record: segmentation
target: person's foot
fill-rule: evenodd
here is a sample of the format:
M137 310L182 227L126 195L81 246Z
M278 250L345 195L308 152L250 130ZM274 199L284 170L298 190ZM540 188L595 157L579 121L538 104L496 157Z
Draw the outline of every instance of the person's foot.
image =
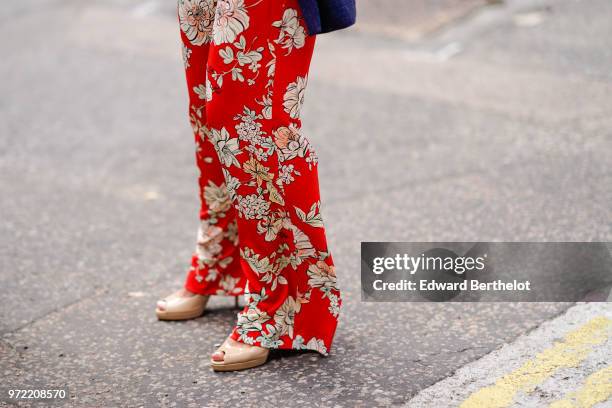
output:
M225 341L211 356L211 366L214 371L236 371L260 366L266 362L269 354L269 349L250 345L236 341L228 337Z
M177 291L166 298L158 300L157 305L157 309L162 310L160 311L165 311L167 301L166 299L173 296L187 298L196 296L197 294L190 291L184 288Z
M185 289L182 289L157 302L156 313L159 320L186 320L196 318L203 314L207 303L210 297L209 295L202 295L196 294Z
M223 362L224 360L225 352L221 350L217 349L211 356L212 361L219 362Z

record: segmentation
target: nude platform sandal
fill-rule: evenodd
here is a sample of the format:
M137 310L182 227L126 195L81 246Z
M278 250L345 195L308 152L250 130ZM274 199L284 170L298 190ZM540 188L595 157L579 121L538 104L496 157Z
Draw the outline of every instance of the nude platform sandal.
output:
M214 371L237 371L256 367L262 365L266 362L269 355L269 349L256 346L252 346L227 338L223 344L219 347L215 353L221 352L225 355L223 361L217 361L211 358L211 366Z
M203 315L210 296L208 295L196 295L187 297L179 295L179 292L176 292L157 302L156 314L159 320L185 320L197 318ZM159 308L163 304L163 310Z

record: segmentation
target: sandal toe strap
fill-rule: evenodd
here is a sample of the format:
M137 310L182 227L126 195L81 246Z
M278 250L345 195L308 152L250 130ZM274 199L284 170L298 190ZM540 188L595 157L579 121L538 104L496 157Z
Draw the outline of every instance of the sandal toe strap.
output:
M264 348L255 346L250 346L242 343L236 344L231 344L226 342L217 350L224 352L224 359L223 364L232 364L241 363L261 358L267 355L268 350Z

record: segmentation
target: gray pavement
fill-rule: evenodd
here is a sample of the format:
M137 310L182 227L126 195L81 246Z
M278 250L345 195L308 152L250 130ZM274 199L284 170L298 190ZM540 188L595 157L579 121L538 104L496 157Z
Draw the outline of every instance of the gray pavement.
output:
M207 366L208 355L230 330L235 314L228 299L215 299L207 316L185 323L158 323L153 315L154 300L181 285L194 242L197 217L196 173L176 24L171 6L161 2L111 1L28 0L5 4L0 12L0 90L0 203L0 260L0 369L5 385L69 385L75 406L284 406L290 403L318 406L386 406L407 403L413 395L566 310L570 304L372 304L359 301L359 241L413 240L608 241L612 238L612 142L612 67L610 7L608 0L537 2L513 1L479 11L434 35L416 42L381 31L358 27L318 39L305 105L304 128L319 154L324 216L345 302L332 356L277 354L267 366L245 373L213 374Z
M578 303L560 317L544 323L540 327L478 360L464 366L448 378L422 391L406 405L412 408L459 406L463 408L496 407L504 406L561 408L566 407L592 407L603 408L612 406L612 366L609 359L612 354L612 306L608 303Z

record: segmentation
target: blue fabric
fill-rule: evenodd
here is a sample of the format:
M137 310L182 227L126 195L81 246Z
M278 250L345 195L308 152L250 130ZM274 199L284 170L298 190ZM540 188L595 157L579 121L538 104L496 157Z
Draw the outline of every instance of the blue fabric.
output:
M325 33L345 28L354 24L356 19L356 11L355 0L298 0L310 35Z

